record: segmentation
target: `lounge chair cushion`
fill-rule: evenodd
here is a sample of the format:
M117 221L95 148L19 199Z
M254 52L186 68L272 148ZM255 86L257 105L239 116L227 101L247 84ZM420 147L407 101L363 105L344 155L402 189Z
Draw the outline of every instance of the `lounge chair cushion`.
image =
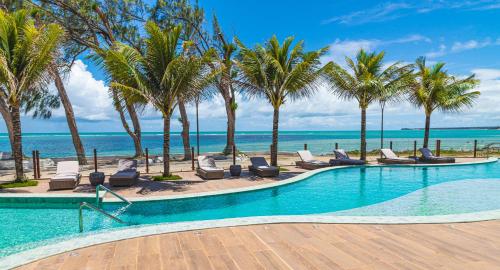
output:
M79 175L74 173L65 173L63 174L56 174L53 178L52 176L51 180L56 181L72 180L76 181L78 179Z
M78 174L79 170L79 165L77 161L62 161L57 163L57 169L56 174L62 174L69 173Z
M297 152L302 161L307 162L317 161L314 158L314 157L309 150L302 150Z
M384 157L390 159L399 159L399 157L390 149L381 149L381 151Z
M203 168L216 168L215 160L211 157L207 156L198 156L197 161L198 163L198 167Z
M137 169L137 160L120 159L118 163L118 169L117 167L118 172L123 171L136 171Z
M345 151L346 150L340 149L335 149L334 151L336 159L350 159L348 155Z
M223 169L222 168L212 167L200 167L200 169L201 169L208 172L214 172L223 171Z
M137 172L132 170L126 170L124 171L119 171L111 176L111 177L117 179L115 178L126 179L133 179L137 177Z
M435 163L455 163L455 158L451 157L440 157L434 156L431 150L427 148L421 148L418 150L422 153L422 157L420 159L421 161Z
M267 162L264 157L251 157L250 160L253 166L253 167L257 168L258 167L270 167L268 163Z

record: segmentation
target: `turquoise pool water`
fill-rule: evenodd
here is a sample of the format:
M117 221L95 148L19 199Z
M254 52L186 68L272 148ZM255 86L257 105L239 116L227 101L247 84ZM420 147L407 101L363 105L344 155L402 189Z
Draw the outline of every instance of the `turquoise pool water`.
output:
M482 188L475 191L473 181L464 186L463 180L479 179L487 183L500 183L500 162L484 164L436 167L352 167L321 172L305 180L282 186L262 190L195 198L145 202L135 202L120 218L133 225L257 216L320 214L341 214L347 211L383 203L419 191L425 192L427 199L418 201L418 207L407 207L408 203L400 202L394 210L389 211L375 207L368 211L360 211L358 215L387 215L393 211L399 215L430 215L462 213L500 209L500 189L487 188L491 199L481 200ZM0 257L62 239L78 236L78 204L48 203L24 204L0 203ZM104 230L126 226L98 216L95 212L85 211L84 216L86 233L93 233ZM465 202L451 204L445 207L433 207L433 203L443 198L452 198L461 194L471 198L468 193L476 194L475 204ZM116 203L105 203L104 207L106 211L114 211L123 205ZM426 192L433 187L445 183L450 186ZM357 211L350 211L349 215L357 215ZM453 182L462 184L454 186Z

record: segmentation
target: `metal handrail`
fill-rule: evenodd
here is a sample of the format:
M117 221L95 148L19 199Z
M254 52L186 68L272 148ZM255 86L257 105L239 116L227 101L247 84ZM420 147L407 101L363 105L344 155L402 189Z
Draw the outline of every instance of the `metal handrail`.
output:
M114 216L95 206L86 202L82 202L80 205L79 210L79 227L80 233L83 232L83 208L87 207L86 208L96 211L101 214L111 219L120 223L125 223L125 222L115 216Z
M100 207L100 200L99 193L102 188L105 192L103 196L103 199L107 192L108 192L115 196L115 197L128 204L129 205L133 203L131 202L125 198L109 189L102 185L97 185L96 190L96 203L97 207Z

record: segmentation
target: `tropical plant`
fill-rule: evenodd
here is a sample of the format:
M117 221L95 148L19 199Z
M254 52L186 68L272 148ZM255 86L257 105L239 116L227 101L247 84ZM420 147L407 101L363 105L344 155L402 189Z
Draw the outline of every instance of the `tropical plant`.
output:
M84 0L41 0L39 1L29 1L31 5L37 8L43 21L59 23L65 30L68 37L63 44L65 64L70 67L81 54L108 48L118 41L125 43L139 50L143 47L140 37L139 24L144 21L142 17L145 12L145 6L142 0L96 0L92 1ZM143 156L141 126L139 120L138 112L144 105L141 99L136 100L113 88L110 89L113 104L118 113L124 129L133 141L135 149L135 156ZM55 84L61 96L67 117L68 123L79 158L82 161L83 145L80 149L79 137L75 136L77 131L72 114L72 108L69 99L65 100L65 94L64 84ZM60 76L58 71L53 71L55 82Z
M59 107L59 100L48 91L47 85L50 81L48 71L49 66L55 57L56 51L64 31L57 25L53 24L36 27L27 10L20 10L10 13L0 10L0 111L5 121L11 140L11 146L15 162L16 176L16 181L24 180L22 141L20 110L27 112L34 111L34 117L51 117L50 109Z
M181 23L189 40L192 40L197 53L202 54L211 49L215 49L217 56L217 63L210 65L213 70L220 69L221 71L216 79L215 88L223 98L226 111L227 122L226 143L223 153L227 155L232 153L232 149L235 144L236 116L236 112L238 105L236 101L236 94L238 93L237 84L235 81L237 72L233 63L234 58L237 54L237 46L224 33L219 24L216 16L214 15L212 21L212 31L206 31L204 26L205 20L204 10L195 2L184 0L158 0L152 9L151 14L152 18L162 26L174 25ZM212 97L212 91L204 93L205 99ZM199 100L194 100L197 106Z
M457 112L466 107L471 107L475 99L480 95L480 91L470 91L479 83L474 74L464 78L458 78L448 74L444 67L445 63L438 63L430 67L426 66L426 60L423 56L416 60L416 82L414 83L410 92L409 99L412 104L418 108L423 108L425 113L425 127L423 147L427 148L429 143L430 123L431 115L433 111L438 110L445 112Z
M279 115L280 107L289 100L296 100L311 96L322 84L322 77L326 74L326 70L332 67L332 62L325 65L321 64L320 57L326 53L329 48L323 48L316 51L305 52L303 46L303 40L292 46L294 39L293 37L287 37L281 45L275 35L264 46L258 45L253 49L247 47L240 41L236 38L236 42L240 48L239 57L236 64L241 73L240 85L245 88L245 92L250 96L263 97L273 106L273 123L271 157L271 165L277 166Z
M361 110L360 160L366 160L366 112L370 104L377 101L385 102L388 96L397 89L399 90L404 88L408 81L410 66L403 66L399 63L392 64L385 69L383 64L384 52L378 53L368 53L361 49L357 54L355 59L346 57L346 61L349 71L335 63L329 73L329 77L333 87L331 90L341 98L347 100L356 99Z
M170 123L172 114L180 99L186 99L197 94L202 89L208 86L214 77L214 73L209 71L208 64L211 60L213 55L208 53L200 57L188 53L190 42L184 42L181 47L180 36L183 27L177 26L171 29L162 30L154 22L147 22L145 28L148 36L145 40L145 51L144 55L134 48L123 44L116 44L109 50L103 52L104 65L113 79L111 86L127 93L132 93L142 96L162 114L164 123L163 159L164 165L163 176L170 176Z

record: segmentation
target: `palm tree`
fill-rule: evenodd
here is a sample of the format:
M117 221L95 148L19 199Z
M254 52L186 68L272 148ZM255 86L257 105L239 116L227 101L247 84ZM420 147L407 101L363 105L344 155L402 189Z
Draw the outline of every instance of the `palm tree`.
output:
M206 54L200 57L187 53L189 42L183 44L182 49L180 42L181 27L177 26L171 29L161 30L154 22L147 22L145 28L148 36L145 40L145 52L143 56L137 49L121 44L115 44L113 48L105 52L103 56L105 66L113 80L111 86L124 92L138 94L150 102L156 109L162 113L164 124L163 152L164 164L163 176L170 176L170 123L172 113L180 100L189 99L210 83L214 76L209 70L208 65L212 58L212 54Z
M22 143L20 114L21 110L27 111L36 109L35 117L39 112L45 117L50 117L50 108L58 107L59 103L53 101L46 87L50 77L48 70L50 64L53 60L63 32L61 28L54 24L43 26L35 27L34 21L30 19L28 11L20 10L10 13L0 10L0 57L0 108L10 134L12 150L15 162L16 176L16 181L24 180Z
M426 61L424 57L420 57L416 61L417 70L415 74L416 81L411 90L409 97L410 102L418 108L423 108L425 113L425 129L423 147L428 148L430 125L430 120L432 112L437 109L443 112L458 112L463 108L472 106L476 98L480 95L480 91L470 91L479 83L474 74L462 79L457 78L448 74L444 67L445 63L438 63L430 67L426 67Z
M360 149L361 151L360 160L366 160L366 111L369 105L373 102L386 99L389 92L400 88L404 88L404 82L408 76L408 72L409 66L401 66L398 62L385 68L383 64L384 52L378 53L368 53L361 49L357 54L356 59L346 58L346 62L351 72L348 71L337 64L334 64L328 75L333 86L333 92L342 98L347 100L356 99L361 110L361 130Z
M253 49L249 49L240 41L236 39L236 42L240 49L239 59L235 62L241 73L241 79L238 83L246 89L246 93L252 96L264 97L273 106L273 123L271 157L271 165L277 166L278 140L279 109L288 99L295 100L311 96L321 85L321 79L326 73L326 69L331 68L332 62L322 66L319 58L326 53L329 48L323 48L319 50L310 52L304 52L303 45L303 41L298 42L292 47L294 37L287 37L281 45L274 35L264 46L258 45Z

